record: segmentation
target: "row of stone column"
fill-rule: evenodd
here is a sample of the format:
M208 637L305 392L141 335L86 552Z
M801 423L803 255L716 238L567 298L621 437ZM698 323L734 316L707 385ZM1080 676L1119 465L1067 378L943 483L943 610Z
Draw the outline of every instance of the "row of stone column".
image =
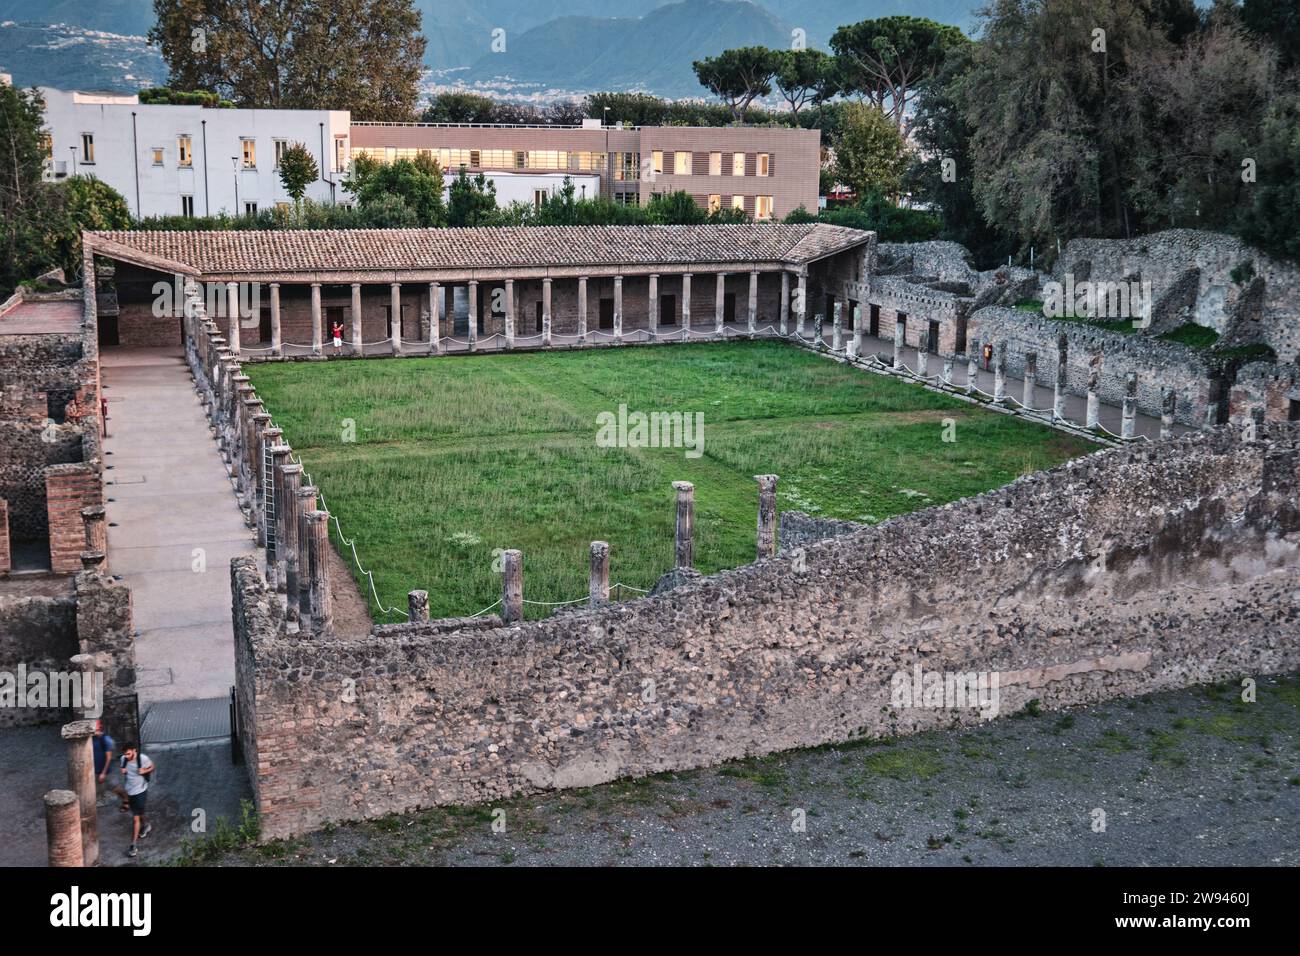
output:
M676 510L674 550L674 568L678 570L693 569L694 527L694 485L690 482L678 481L673 483ZM756 559L770 558L775 554L777 516L776 493L778 475L760 475L755 477L759 487L756 538ZM522 621L524 612L523 553L515 548L501 553L502 582L501 599L501 617L507 624ZM610 544L604 541L592 541L589 550L589 586L588 605L594 607L608 603L610 596ZM427 590L414 590L408 593L408 621L420 622L429 620L429 600Z
M186 304L186 350L195 382L217 437L218 447L235 480L237 493L248 514L260 547L265 549L266 582L283 596L286 622L297 625L300 633L325 634L333 624L329 563L328 512L317 507L317 488L302 484L302 467L290 461L292 450L243 371L236 354L227 346L216 325L206 315L195 287ZM273 288L273 313L279 303Z
M430 304L427 348L434 354L440 354L445 303L443 286L437 281L427 284ZM405 343L401 319L401 282L390 283L391 342L393 354L403 355ZM284 353L281 329L280 283L269 283L271 354L278 357ZM312 354L322 354L325 337L323 324L321 283L311 283ZM352 283L349 343L354 354L362 355L361 283ZM230 321L227 345L234 356L240 355L238 283L227 283ZM504 279L505 347L512 350L516 345L514 279ZM466 282L469 318L467 339L470 352L478 349L477 318L478 314L479 280ZM590 334L588 312L588 277L578 277L578 342L585 345ZM542 346L549 347L552 342L552 278L542 278ZM658 338L660 273L648 275L649 334L652 341ZM753 336L757 331L759 270L750 270L747 309L747 332ZM623 275L614 275L613 342L621 343L623 335ZM682 338L688 337L691 326L691 273L681 274ZM715 273L715 334L723 333L726 272ZM780 335L788 335L790 299L790 273L781 272ZM803 334L807 276L806 271L797 273L798 291L795 303L797 329Z

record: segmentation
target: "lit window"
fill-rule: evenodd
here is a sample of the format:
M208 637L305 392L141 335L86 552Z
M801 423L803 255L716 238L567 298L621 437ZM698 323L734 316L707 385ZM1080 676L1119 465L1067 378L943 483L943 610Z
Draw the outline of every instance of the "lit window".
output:
M675 153L674 172L677 175L690 175L692 170L692 152L679 151Z
M190 134L178 135L177 141L178 153L178 165L182 167L192 167L192 142Z
M274 139L274 168L279 169L281 165L283 156L289 145L288 141L283 139Z
M722 176L722 152L711 152L709 160L709 176Z
M342 171L347 168L348 152L348 141L346 137L340 136L336 136L335 141L335 171Z
M93 134L87 133L83 133L81 137L82 143L82 162L89 164L95 162L94 145L94 139Z
M663 163L664 155L662 151L653 151L652 156L652 169L655 174L663 174Z
M732 209L737 210L744 211L745 207L745 197L742 195L733 195L732 200Z
M765 177L769 175L770 155L765 153L757 153L756 172L757 176Z
M714 212L719 211L722 207L722 202L721 195L717 194L710 194L708 198L708 212Z
M769 196L757 196L755 203L755 218L759 220L764 220L772 218L773 208L773 197Z
M251 139L243 139L241 142L243 168L250 169L256 168L256 159L255 140Z
M194 213L194 200L192 195L181 195L181 215L187 217L193 217Z
M151 149L152 161L152 165L157 166L162 166L164 162L164 149L162 148L156 147Z
M732 176L745 176L745 153L733 153L732 164Z

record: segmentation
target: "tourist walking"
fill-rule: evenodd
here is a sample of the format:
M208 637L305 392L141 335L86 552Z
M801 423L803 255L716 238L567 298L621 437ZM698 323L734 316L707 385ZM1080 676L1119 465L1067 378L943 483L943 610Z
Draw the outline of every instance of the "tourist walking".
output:
M137 856L137 843L149 835L152 828L147 819L146 814L149 777L154 771L154 765L148 756L142 753L133 741L124 746L121 758L121 771L126 805L133 817L132 842L125 855L133 858Z

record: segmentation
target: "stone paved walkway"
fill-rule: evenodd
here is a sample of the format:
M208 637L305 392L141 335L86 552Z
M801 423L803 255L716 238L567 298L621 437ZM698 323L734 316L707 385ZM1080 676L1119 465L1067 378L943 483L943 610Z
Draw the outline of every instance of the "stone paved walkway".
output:
M109 557L110 571L122 577L132 590L141 710L155 701L226 697L235 677L228 564L233 556L253 552L255 541L237 505L229 477L215 445L178 345L175 349L105 349L102 355L102 379L109 404L109 437L105 439Z

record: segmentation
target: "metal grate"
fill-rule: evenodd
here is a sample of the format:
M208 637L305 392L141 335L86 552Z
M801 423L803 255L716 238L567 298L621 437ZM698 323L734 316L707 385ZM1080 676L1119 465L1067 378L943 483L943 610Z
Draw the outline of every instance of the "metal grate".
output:
M263 508L267 554L270 559L278 558L276 543L276 513L274 489L274 459L269 442L264 439L262 443L262 480L264 504Z
M207 699L158 702L150 706L143 718L140 730L141 742L145 744L170 743L228 737L231 731L229 699L225 697Z

